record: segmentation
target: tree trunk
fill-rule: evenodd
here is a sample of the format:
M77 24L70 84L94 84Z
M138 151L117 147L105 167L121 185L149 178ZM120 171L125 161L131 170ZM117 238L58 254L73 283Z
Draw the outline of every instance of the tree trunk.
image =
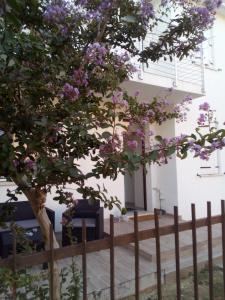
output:
M39 189L32 188L28 189L24 189L23 192L26 196L30 203L36 218L40 226L44 240L45 245L45 249L48 250L50 249L50 224L51 224L45 209L46 194L42 191ZM60 279L58 263L54 261L53 272L54 276L53 285L53 292L52 290L54 300L60 300ZM59 245L56 239L54 232L53 233L53 245L54 249L59 248Z

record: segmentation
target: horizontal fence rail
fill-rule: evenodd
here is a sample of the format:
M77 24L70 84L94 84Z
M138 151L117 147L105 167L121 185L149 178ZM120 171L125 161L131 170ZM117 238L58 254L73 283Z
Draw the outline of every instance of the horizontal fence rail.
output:
M160 237L172 234L174 235L176 278L176 299L181 299L182 292L181 283L180 251L179 236L180 232L190 230L192 235L193 275L193 291L195 300L199 300L198 281L197 240L197 236L196 232L197 228L207 227L208 257L209 289L209 300L214 299L213 265L212 225L221 224L222 234L221 242L222 246L222 250L221 255L223 259L223 282L224 284L223 291L225 299L225 205L225 201L221 200L221 215L211 216L211 203L207 202L207 218L196 219L195 204L191 205L191 221L183 222L179 222L178 208L174 206L174 224L159 227L159 212L156 208L154 211L154 220L155 228L144 230L139 230L138 212L134 212L134 225L132 233L115 236L114 229L114 217L110 216L110 236L100 240L87 242L85 221L82 222L82 243L61 248L53 249L53 227L50 225L50 250L26 255L16 254L16 237L13 233L13 255L8 258L0 260L0 267L9 267L15 272L18 270L49 262L50 284L50 299L54 299L53 295L54 287L53 267L54 261L80 255L82 256L83 291L83 299L87 300L87 254L98 251L110 249L110 299L116 299L115 286L115 255L114 251L115 247L128 245L134 242L135 278L135 299L140 299L140 248L139 250L140 242L149 239L155 239L156 249L157 289L158 300L162 300L162 289L161 274L162 276L161 260ZM12 298L16 300L16 284L13 288L13 293Z
M41 252L25 255L17 254L17 258L16 265L17 270L25 267L29 267L44 263L50 261L50 251L49 250ZM54 249L54 259L59 260L71 257L75 255L82 255L83 251L82 244L77 244L75 245L67 246L62 248ZM87 242L86 247L86 252L89 253L104 250L110 249L111 241L111 237L107 237L101 240L91 241ZM120 246L126 246L131 243L135 242L135 233L129 233L114 237L114 243L115 247ZM146 230L139 231L139 241L154 238L156 237L156 229L148 229ZM175 225L167 225L159 228L159 235L163 236L175 233ZM187 231L192 229L192 221L188 221L179 224L179 232ZM0 260L0 267L12 267L12 257ZM208 225L208 218L203 218L196 220L196 228L204 227ZM216 215L211 218L212 225L221 223L222 219L222 215Z

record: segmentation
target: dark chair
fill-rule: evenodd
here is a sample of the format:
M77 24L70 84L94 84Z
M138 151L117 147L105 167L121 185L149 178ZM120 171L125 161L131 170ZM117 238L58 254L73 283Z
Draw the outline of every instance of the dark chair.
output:
M17 202L10 203L12 210L12 214L5 219L6 224L13 222L17 225L21 227L25 230L25 234L31 243L35 244L37 248L43 248L43 241L41 232L40 227L36 219L30 204L28 201L19 201ZM8 228L4 228L0 227L0 257L5 258L10 254L12 250L12 245L13 241L12 234L11 230ZM47 207L46 211L50 220L53 225L53 229L55 226L55 212ZM4 214L4 209L5 203L0 203L0 216ZM18 247L19 249L19 244Z
M62 229L62 246L66 246L71 244L71 239L78 243L82 242L82 220L85 220L86 228L86 233L87 241L95 240L100 239L104 237L104 214L103 209L100 205L100 201L89 202L89 201L85 199L77 200L73 207L64 212L62 216L65 221L66 219L67 224L63 224Z

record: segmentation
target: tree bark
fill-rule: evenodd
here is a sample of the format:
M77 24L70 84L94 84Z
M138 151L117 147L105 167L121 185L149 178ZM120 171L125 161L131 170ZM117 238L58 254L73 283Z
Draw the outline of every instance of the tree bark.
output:
M45 193L39 189L35 188L27 188L23 190L23 191L30 203L36 218L40 226L45 245L45 249L48 250L50 249L50 221L46 212L45 206L46 198L46 193ZM60 280L59 269L57 261L54 261L53 272L54 276L52 294L54 300L60 300ZM59 245L57 241L54 232L53 235L53 245L54 249L59 248Z

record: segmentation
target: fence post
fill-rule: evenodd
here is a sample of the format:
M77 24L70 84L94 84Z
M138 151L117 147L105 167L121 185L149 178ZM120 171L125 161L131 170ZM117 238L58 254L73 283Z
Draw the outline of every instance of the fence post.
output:
M138 300L139 300L140 287L139 284L139 237L138 220L138 215L137 211L134 211L134 226L135 244L135 299Z
M50 299L53 300L54 300L54 256L53 239L53 226L50 222L49 229L50 227L49 235L50 233L49 239L50 237L50 259L49 263L50 279L50 291L49 289Z
M87 268L86 251L86 224L85 219L82 219L82 262L83 280L83 300L87 300Z
M155 229L155 233L156 233L155 237L156 241L156 255L157 273L157 290L158 300L160 300L162 299L161 282L161 257L160 242L159 225L158 213L156 207L154 210Z
M224 300L225 298L225 200L221 200L221 209L222 225L222 244L223 260L223 282L224 296Z
M193 252L193 263L194 281L194 299L197 300L199 299L198 292L198 275L197 258L197 245L196 228L196 219L195 204L191 204L192 218L192 234Z
M114 216L112 215L110 215L110 286L111 300L114 300L115 298L115 269L114 256L115 258L114 249Z
M213 286L213 260L212 243L212 228L211 211L211 202L208 201L207 204L207 219L208 237L208 262L209 280L209 299L212 300L214 299Z
M174 222L175 246L175 251L176 269L176 278L177 296L177 300L180 300L181 298L181 293L180 276L180 256L179 239L179 224L178 207L176 206L174 206Z
M16 253L17 249L16 251L17 246L16 231L14 227L14 224L12 228L13 245L13 263L12 267L14 277L16 273ZM12 294L13 300L16 300L17 296L17 286L15 280L14 278L14 280L12 290Z

